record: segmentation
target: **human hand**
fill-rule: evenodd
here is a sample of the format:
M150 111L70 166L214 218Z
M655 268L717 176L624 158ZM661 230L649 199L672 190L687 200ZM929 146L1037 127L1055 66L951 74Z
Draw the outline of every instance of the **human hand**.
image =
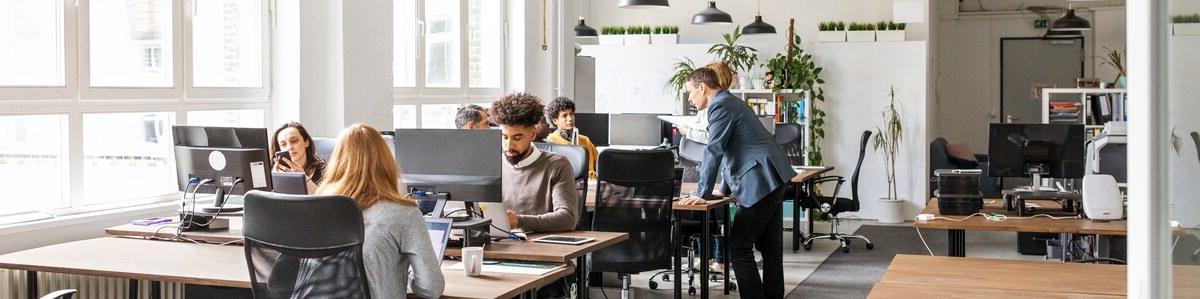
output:
M298 172L302 171L293 166L292 165L292 161L280 157L276 157L274 163L275 164L274 171L279 172Z
M704 199L699 197L693 196L689 196L678 200L679 204L688 205L702 205L707 203L707 200Z
M514 212L508 209L507 213L507 217L511 228L516 228L520 227L519 219L518 215Z

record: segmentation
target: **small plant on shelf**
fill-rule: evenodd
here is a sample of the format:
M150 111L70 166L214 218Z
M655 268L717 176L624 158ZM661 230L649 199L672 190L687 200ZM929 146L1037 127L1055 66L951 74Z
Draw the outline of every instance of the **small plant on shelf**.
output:
M1183 23L1200 23L1200 14L1194 14L1190 15L1177 15L1172 17L1172 23L1182 24Z
M739 27L735 27L734 32L722 34L725 43L716 44L709 48L707 53L716 55L719 61L722 61L730 65L734 72L749 72L758 60L757 51L754 47L736 44L742 35Z
M1111 67L1115 69L1118 73L1117 78L1114 79L1114 85L1119 85L1121 78L1126 76L1126 70L1124 62L1124 55L1123 51L1114 50L1106 47L1104 48L1108 51L1107 55L1101 57L1102 65L1106 65Z

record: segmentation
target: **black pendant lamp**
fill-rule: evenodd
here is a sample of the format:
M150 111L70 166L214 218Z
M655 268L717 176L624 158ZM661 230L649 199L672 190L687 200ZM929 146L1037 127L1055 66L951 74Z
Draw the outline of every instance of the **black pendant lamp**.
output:
M598 35L597 30L585 24L585 20L580 16L579 22L574 28L576 38L577 37L597 37Z
M1091 30L1091 26L1089 21L1076 15L1075 10L1069 6L1068 12L1058 19L1053 21L1049 30L1054 31L1082 31Z
M708 1L709 6L700 12L694 15L691 24L732 24L732 17L727 13L716 8L716 1Z
M753 23L749 24L742 28L742 34L772 34L776 33L775 27L765 22L762 20L761 9L761 0L759 2L758 13L755 17L755 21Z
M669 7L668 0L618 0L618 8L664 8Z

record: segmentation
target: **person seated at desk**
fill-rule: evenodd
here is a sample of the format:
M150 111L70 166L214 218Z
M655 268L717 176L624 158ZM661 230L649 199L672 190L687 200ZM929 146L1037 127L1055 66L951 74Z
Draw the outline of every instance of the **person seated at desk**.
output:
M542 152L532 145L535 135L535 126L542 121L543 107L539 98L527 93L514 93L494 102L491 109L491 121L499 125L501 131L505 162L502 170L503 180L503 202L507 210L510 225L528 231L549 232L570 231L576 227L579 211L575 182L571 165L565 157L554 153Z
M455 122L456 128L461 129L489 129L488 114L484 108L473 104L469 104L458 108L456 113Z
M317 155L315 146L310 135L302 124L295 122L288 122L276 129L271 137L270 148L272 155L282 150L286 150L288 154L287 159L281 156L274 156L272 171L277 172L293 172L298 173L303 172L306 177L307 194L313 194L322 179L326 162Z
M414 201L400 194L400 172L395 163L377 163L394 160L393 155L377 129L365 124L355 124L342 131L332 152L326 180L318 189L318 194L348 196L362 209L365 228L365 239L362 251L371 296L377 298L404 298L408 292L411 271L411 289L414 295L424 298L436 298L442 296L445 281L439 265L440 257L436 257L423 218Z
M545 111L545 117L551 120L557 129L547 136L546 141L550 143L569 145L577 145L582 147L587 151L588 159L588 169L589 177L593 178L597 177L595 167L598 156L598 152L596 147L589 138L578 131L575 126L575 103L571 99L564 97L559 97L546 106Z

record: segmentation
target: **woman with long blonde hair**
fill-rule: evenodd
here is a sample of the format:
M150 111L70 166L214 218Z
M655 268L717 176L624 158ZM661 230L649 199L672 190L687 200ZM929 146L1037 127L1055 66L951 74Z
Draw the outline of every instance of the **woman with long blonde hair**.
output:
M409 282L409 270L414 271L411 286L414 295L424 298L440 297L444 289L444 279L438 262L441 257L436 257L422 216L414 201L400 194L400 172L386 143L378 130L362 123L352 125L341 132L328 162L324 179L316 193L323 195L341 195L351 197L362 211L365 227L365 239L363 247L364 261L372 298L404 298L408 292Z

